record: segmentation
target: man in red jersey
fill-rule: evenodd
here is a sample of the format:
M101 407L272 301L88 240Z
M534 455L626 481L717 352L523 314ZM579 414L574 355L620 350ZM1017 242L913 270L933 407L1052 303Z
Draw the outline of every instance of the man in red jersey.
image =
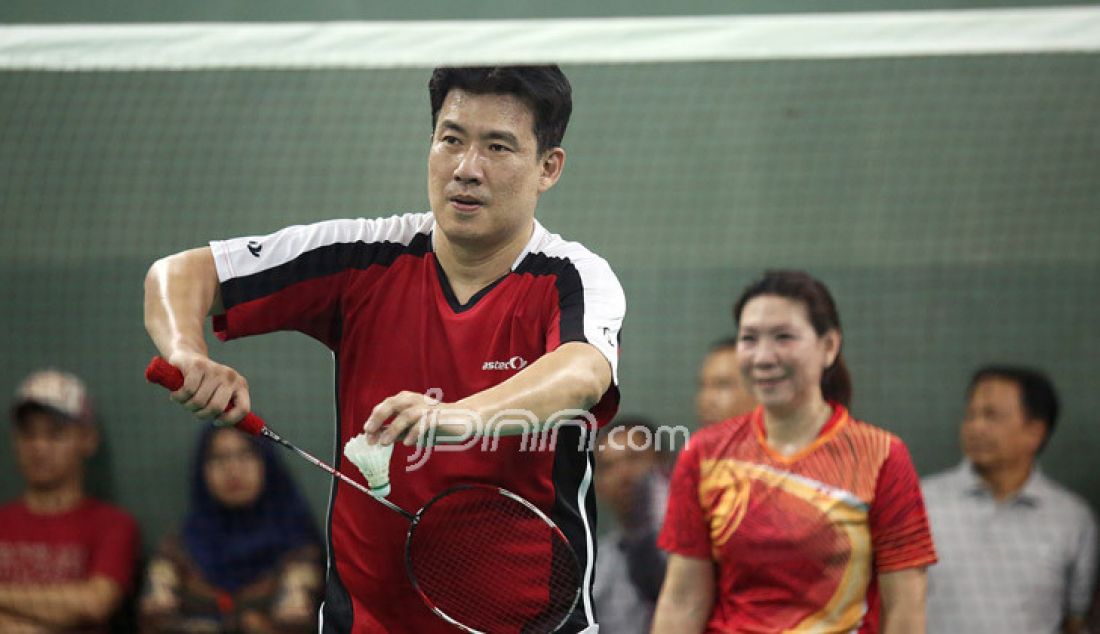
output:
M198 416L236 422L250 409L247 383L235 370L209 359L202 329L204 315L213 314L215 331L223 339L280 330L301 330L334 351L339 378L337 436L341 445L363 430L376 442L395 443L391 501L414 510L448 486L463 481L502 485L531 500L558 524L572 544L584 572L585 593L562 632L595 631L591 599L595 507L590 452L580 445L582 429L564 425L547 451L530 452L520 436L502 437L498 446L435 452L423 462L410 446L425 433L462 435L468 422L430 416L434 410L468 412L482 434L496 434L495 415L521 410L537 421L548 421L564 410L588 410L591 425L606 423L617 409L616 372L618 336L626 305L621 288L607 263L583 247L547 231L533 218L538 201L560 178L566 159L561 143L571 110L571 87L558 67L437 68L430 82L433 128L428 160L429 212L384 218L331 221L223 242L171 256L154 263L146 279L145 325L162 355L182 370L186 382L173 397ZM331 548L322 630L328 632L453 632L427 610L404 577L402 550L407 521L335 481L329 518ZM436 428L424 428L430 420L443 420ZM231 398L238 406L223 414Z
M75 375L48 369L31 375L18 388L12 414L17 461L26 486L23 497L0 507L0 632L80 631L103 632L131 586L139 542L136 522L125 511L85 496L83 483L85 462L96 451L98 435L84 385Z

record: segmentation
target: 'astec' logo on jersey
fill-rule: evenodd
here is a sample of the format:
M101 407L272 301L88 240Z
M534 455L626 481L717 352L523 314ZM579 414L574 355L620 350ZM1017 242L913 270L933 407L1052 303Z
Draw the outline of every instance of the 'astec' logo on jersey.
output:
M528 364L527 360L519 356L515 356L505 361L487 361L482 365L482 370L521 370Z

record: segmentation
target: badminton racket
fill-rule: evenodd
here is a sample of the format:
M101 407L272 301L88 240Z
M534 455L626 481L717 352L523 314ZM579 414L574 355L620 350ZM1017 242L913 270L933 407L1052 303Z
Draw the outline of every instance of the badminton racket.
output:
M572 547L556 524L531 502L503 488L484 484L463 484L445 489L412 514L277 435L253 412L236 424L243 431L273 440L409 520L404 553L407 576L418 595L433 613L461 630L476 633L545 633L557 631L568 620L581 596L582 572ZM183 384L182 372L158 356L146 368L146 379L174 391Z

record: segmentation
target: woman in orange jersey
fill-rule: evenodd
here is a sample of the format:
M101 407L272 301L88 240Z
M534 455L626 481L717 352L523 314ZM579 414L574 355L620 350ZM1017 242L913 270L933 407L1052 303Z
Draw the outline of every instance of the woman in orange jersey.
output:
M658 544L671 554L655 617L654 633L725 632L752 633L795 632L924 633L925 567L936 560L917 477L905 446L895 435L849 416L851 384L841 353L842 335L839 317L830 293L822 283L802 271L772 271L748 287L734 306L739 369L760 405L752 412L702 429L691 438L674 470L668 512Z

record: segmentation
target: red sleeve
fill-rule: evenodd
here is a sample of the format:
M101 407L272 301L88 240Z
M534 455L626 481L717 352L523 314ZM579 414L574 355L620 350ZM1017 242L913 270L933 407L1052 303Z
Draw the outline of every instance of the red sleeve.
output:
M215 336L223 340L277 331L300 331L321 341L331 348L337 345L341 324L341 304L350 269L366 270L380 258L390 263L405 247L384 242L385 238L408 232L400 219L334 220L284 228L270 235L215 241L210 244L216 267L224 313L213 318Z
M937 560L918 478L905 445L899 439L893 438L888 455L879 472L874 498L870 510L869 521L876 571L882 573L929 565Z
M274 269L254 274L245 278L224 280L219 283L225 307L225 313L213 316L213 329L216 336L224 341L240 337L279 331L298 331L313 337L331 348L336 347L341 328L339 308L347 273L343 271L316 276L306 256Z
M690 441L678 458L670 483L668 505L664 523L658 541L659 547L671 553L702 559L710 559L712 555L710 536L699 494L700 469L697 445Z
M240 337L279 331L296 331L304 333L334 349L339 333L340 321L338 316L339 296L334 292L342 287L343 275L334 275L294 283L268 295L254 298L242 303L227 307L225 313L213 316L213 329L216 336L224 341Z
M124 592L128 593L132 587L139 544L139 531L135 520L129 515L119 510L108 507L105 512L99 513L96 522L95 532L100 537L93 543L88 570L88 576L105 576L117 582Z

